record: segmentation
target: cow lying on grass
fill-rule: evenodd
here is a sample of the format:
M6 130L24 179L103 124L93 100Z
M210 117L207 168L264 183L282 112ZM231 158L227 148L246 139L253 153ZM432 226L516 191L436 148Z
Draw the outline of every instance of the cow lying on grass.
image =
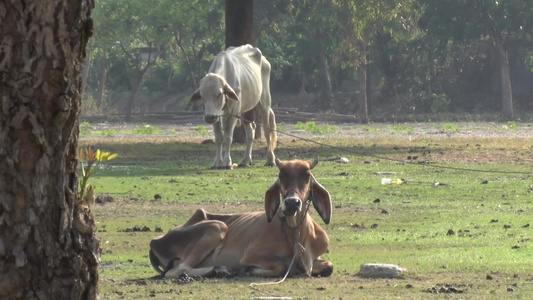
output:
M279 179L265 192L265 212L237 214L210 214L199 208L186 223L151 241L149 257L153 266L165 278L174 278L184 274L191 276L234 275L232 274L272 277L282 277L286 272L294 259L294 264L290 270L290 275L322 276L331 276L333 269L332 263L319 257L328 251L329 239L326 233L307 213L311 201L324 223L329 224L331 217L331 202L329 192L316 181L310 170L317 166L318 160L311 162L297 160L282 162L276 159L276 164L279 168Z
M216 153L212 169L231 169L233 165L230 153L234 130L236 123L243 113L250 111L257 106L262 116L262 123L267 145L267 166L273 166L275 159L274 151L277 143L276 123L274 113L271 108L270 77L271 66L260 50L249 45L237 47L230 47L225 51L220 52L215 58L210 67L208 73L200 82L200 86L192 95L190 101L202 100L204 104L204 121L213 125L215 135ZM246 148L244 157L239 166L248 166L252 164L252 145L255 134L255 123L245 121L241 123L244 128L246 136Z

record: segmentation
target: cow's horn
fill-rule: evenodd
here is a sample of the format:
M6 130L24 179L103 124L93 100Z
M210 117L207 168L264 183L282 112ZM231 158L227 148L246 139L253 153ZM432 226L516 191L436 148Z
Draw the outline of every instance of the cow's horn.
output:
M317 164L318 166L319 160L318 155L313 161L311 164L310 168L313 169Z
M275 163L278 167L279 169L281 166L281 162L277 157L275 160Z

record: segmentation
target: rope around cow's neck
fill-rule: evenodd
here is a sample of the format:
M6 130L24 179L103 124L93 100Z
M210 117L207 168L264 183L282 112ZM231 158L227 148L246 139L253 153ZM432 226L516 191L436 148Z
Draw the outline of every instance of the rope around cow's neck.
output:
M255 282L250 284L251 287L259 285L266 285L279 284L283 282L288 276L293 266L297 256L300 250L304 252L306 251L305 247L300 243L300 233L301 235L300 227L304 221L306 219L309 208L311 196L306 201L306 209L304 214L298 225L296 233L297 237L295 240L294 248L293 250L294 254L290 264L285 274L280 280L271 282Z

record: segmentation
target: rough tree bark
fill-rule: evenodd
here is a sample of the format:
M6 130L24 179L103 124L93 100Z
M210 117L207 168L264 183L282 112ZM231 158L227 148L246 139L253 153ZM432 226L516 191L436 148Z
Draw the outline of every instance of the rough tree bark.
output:
M80 100L82 84L81 75L86 45L92 31L91 11L94 6L94 0L54 0L42 1L20 0L2 0L0 4L0 95L1 99L0 114L0 299L96 299L98 292L98 265L101 249L95 234L95 226L92 213L85 204L78 202L77 187L77 149L78 145Z

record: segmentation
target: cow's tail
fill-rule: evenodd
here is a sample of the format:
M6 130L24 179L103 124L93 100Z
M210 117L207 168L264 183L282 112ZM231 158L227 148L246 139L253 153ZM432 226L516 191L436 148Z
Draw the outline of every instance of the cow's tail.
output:
M150 261L153 267L159 274L163 275L165 270L162 269L160 261L153 251L154 250L150 249L149 254Z
M276 149L277 143L277 133L276 122L274 113L272 109L270 109L268 120L269 121L270 135L270 146L272 153ZM267 133L268 132L265 132L265 136Z

